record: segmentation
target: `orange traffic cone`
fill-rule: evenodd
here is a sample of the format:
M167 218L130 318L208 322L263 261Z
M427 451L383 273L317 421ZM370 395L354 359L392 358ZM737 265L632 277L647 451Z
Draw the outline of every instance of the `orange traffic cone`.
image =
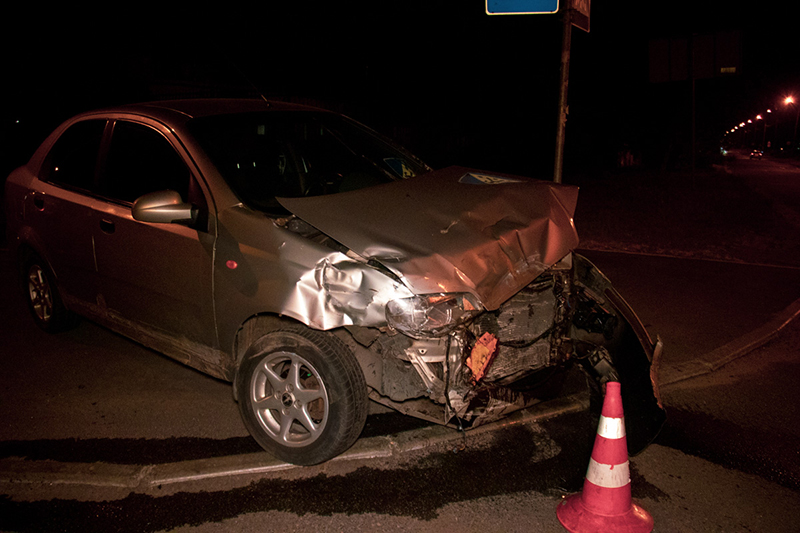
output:
M606 393L593 450L586 476L582 493L576 494L562 500L557 509L557 516L562 525L572 533L588 533L592 532L615 533L648 533L653 530L654 522L652 518L647 512L632 501L626 436L620 386L619 382L607 382Z

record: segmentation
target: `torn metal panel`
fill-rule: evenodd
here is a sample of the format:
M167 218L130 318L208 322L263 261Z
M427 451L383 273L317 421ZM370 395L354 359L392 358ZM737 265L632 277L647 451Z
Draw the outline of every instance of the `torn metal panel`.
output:
M323 197L280 199L281 204L297 216L365 258L379 261L402 279L414 293L470 292L478 296L487 309L495 309L577 246L578 240L572 219L577 199L578 188L522 178L493 175L496 179L475 182L476 173L460 167L451 167L421 176L384 185Z
M232 345L235 332L248 317L266 312L288 316L316 329L329 330L345 326L380 326L386 324L385 307L389 300L414 296L403 284L363 261L355 259L325 243L316 242L300 232L291 231L262 216L241 208L228 209L220 215L220 236L217 244L215 278L215 303L220 322L220 345Z
M353 260L340 253L335 252L320 259L311 270L302 275L281 309L282 314L294 316L310 326L320 329L330 329L347 325L376 326L386 324L385 309L387 302L393 299L413 296L406 288L377 270L362 263Z

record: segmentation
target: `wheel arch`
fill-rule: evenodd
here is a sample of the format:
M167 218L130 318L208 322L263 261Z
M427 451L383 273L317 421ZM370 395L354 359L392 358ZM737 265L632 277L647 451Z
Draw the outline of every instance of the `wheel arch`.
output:
M61 288L59 274L53 264L48 255L41 246L36 246L35 242L25 239L21 239L17 245L14 255L15 267L19 282L23 282L27 274L25 270L27 262L34 256L39 257L56 281L55 288L58 292L60 298L64 301L64 295Z
M298 321L290 318L272 313L260 313L249 317L240 325L234 337L232 349L232 367L230 370L230 379L233 385L233 395L235 400L239 400L237 382L237 376L243 359L248 349L253 343L266 334L279 329L288 325L305 325Z
M19 274L23 274L24 264L31 256L35 255L39 256L58 280L58 274L54 268L50 259L44 248L31 230L27 232L23 232L17 237L16 242L12 248L13 256L16 262L16 268Z

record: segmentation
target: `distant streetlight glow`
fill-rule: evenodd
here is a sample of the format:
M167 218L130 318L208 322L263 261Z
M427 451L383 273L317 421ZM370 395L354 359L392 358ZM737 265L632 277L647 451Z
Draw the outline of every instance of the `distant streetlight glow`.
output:
M736 133L739 129L744 132L749 131L748 126L756 123L760 120L763 125L762 142L763 149L765 149L767 145L766 136L768 126L775 126L773 125L767 124L768 116L773 114L773 109L770 108L761 113L756 114L755 118L740 122L738 126L734 125L732 129L725 131L725 136ZM787 106L790 105L797 109L799 115L795 118L800 119L800 105L796 104L793 95L788 95L782 100L783 104ZM746 134L745 139L749 138L750 134ZM797 119L795 127L797 128Z
M793 136L792 141L792 149L796 150L797 131L798 127L798 121L800 121L800 108L795 103L794 96L790 95L785 98L784 103L786 105L792 105L796 110L796 117Z

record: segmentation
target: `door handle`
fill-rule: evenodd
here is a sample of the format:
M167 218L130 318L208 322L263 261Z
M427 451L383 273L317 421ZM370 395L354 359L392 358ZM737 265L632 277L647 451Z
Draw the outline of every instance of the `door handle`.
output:
M41 196L39 196L38 195L33 197L33 203L36 208L40 210L44 210L44 198Z
M115 231L115 224L111 221L106 220L102 219L99 224L101 231L102 231L107 234L113 234Z

